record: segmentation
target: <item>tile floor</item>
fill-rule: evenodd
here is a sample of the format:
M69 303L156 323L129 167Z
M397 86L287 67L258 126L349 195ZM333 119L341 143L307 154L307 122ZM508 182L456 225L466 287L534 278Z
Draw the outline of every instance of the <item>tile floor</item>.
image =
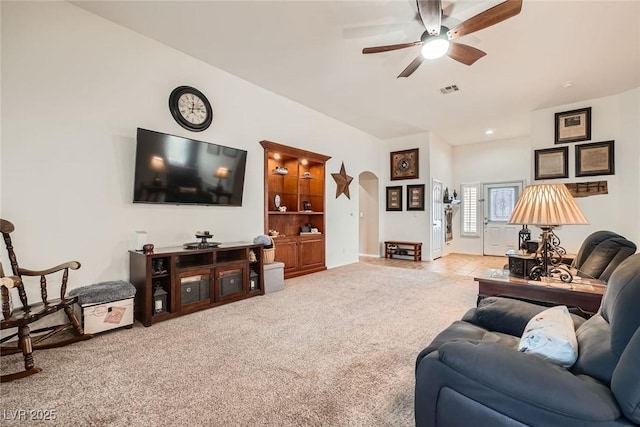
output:
M490 268L501 268L508 262L506 257L486 256L459 254L450 254L432 261L426 261L416 262L411 260L397 259L387 259L383 258L360 256L360 262L369 263L380 265L385 265L402 268L417 269L421 269L436 272L454 272L461 275L474 276L478 275L484 270Z

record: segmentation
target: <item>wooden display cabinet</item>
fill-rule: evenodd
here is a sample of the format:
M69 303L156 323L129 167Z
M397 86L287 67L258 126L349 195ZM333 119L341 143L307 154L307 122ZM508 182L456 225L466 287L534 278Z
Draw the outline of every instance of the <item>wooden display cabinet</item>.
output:
M264 151L264 191L265 235L271 230L277 230L280 234L274 238L275 246L275 260L285 264L284 273L287 278L318 271L326 269L325 254L325 166L330 157L320 154L287 146L269 141L261 141ZM303 227L319 230L317 232L303 231Z
M222 244L217 248L185 249L181 247L163 248L156 248L153 254L147 254L137 251L130 251L130 282L136 287L135 306L135 316L145 326L186 314L258 295L264 295L264 282L262 245L240 242ZM157 287L161 288L167 293L166 310L162 312L156 312L153 302L153 293ZM252 279L255 287L250 285Z

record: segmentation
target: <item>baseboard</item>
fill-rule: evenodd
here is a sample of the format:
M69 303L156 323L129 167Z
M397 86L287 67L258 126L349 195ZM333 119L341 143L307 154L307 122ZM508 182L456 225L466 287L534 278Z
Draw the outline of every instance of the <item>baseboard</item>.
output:
M331 270L332 269L340 267L342 267L350 265L357 264L357 262L348 262L346 263L336 264L329 266L327 266L327 269Z

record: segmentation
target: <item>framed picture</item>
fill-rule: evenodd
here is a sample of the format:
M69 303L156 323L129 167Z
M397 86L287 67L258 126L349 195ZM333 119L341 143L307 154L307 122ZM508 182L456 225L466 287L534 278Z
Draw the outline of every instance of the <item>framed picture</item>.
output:
M568 146L548 149L534 150L535 164L535 180L553 179L562 178L568 178Z
M419 178L419 164L418 160L419 148L392 152L390 154L390 180L411 179L415 179Z
M583 141L591 139L591 107L586 108L558 113L555 113L555 144Z
M575 159L576 177L584 176L605 175L612 175L615 173L614 166L614 141L605 141L593 143L576 145L576 155Z
M392 187L387 187L386 200L386 211L402 211L402 186L394 186Z
M424 211L424 197L425 187L424 183L419 185L407 185L407 211Z

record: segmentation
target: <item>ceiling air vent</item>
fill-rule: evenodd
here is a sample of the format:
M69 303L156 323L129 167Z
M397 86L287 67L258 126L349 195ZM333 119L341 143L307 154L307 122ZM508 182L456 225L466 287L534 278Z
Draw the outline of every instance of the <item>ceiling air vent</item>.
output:
M460 90L456 84L448 86L441 88L440 89L441 93L443 94L447 94L459 91Z

